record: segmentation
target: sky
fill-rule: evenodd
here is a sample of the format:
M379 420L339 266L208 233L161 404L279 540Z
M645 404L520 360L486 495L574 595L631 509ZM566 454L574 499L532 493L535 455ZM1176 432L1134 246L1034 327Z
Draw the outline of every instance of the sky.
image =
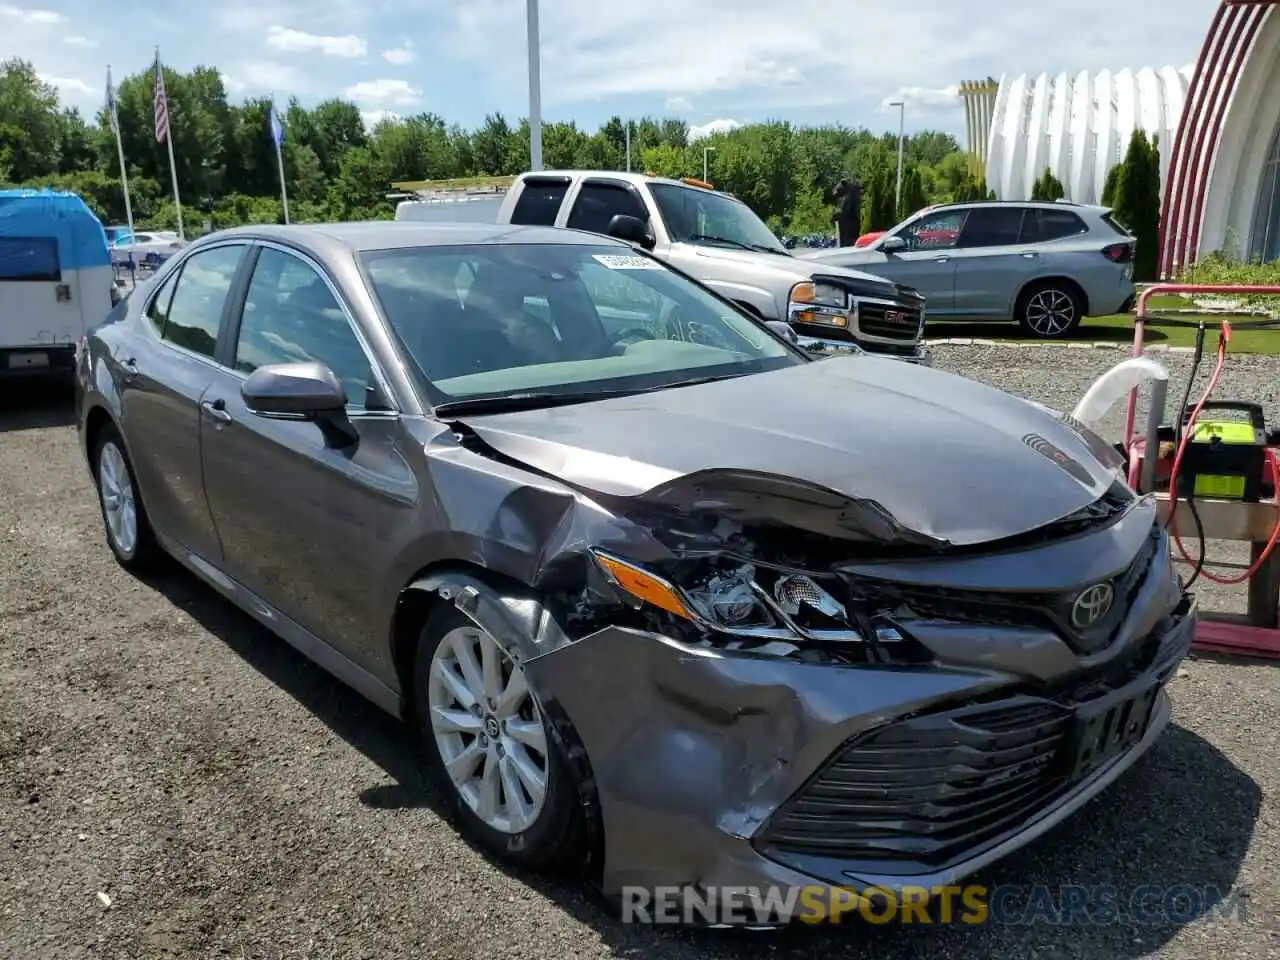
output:
M611 116L674 116L688 121L695 134L766 119L894 130L900 118L891 101L906 100L905 127L965 134L956 84L995 76L1193 64L1218 0L1163 0L1158 9L1112 0L677 0L540 0L543 121L572 120L591 131ZM255 96L296 97L307 106L336 95L356 102L370 123L389 113L404 116L429 111L472 128L494 111L514 121L529 112L525 0L178 0L167 3L118 0L0 0L0 60L21 56L59 90L64 101L93 117L103 103L107 64L118 78L147 68L158 45L166 65L183 72L201 63L220 69L232 98Z

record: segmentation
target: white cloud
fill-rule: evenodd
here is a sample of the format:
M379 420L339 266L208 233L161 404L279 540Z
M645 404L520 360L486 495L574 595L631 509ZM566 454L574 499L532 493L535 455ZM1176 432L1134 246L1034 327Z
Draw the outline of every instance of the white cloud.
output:
M97 41L83 36L72 35L63 37L63 42L71 46L82 48L92 48L98 45Z
M912 0L787 0L700 0L697 18L689 18L687 0L651 0L644 4L602 3L598 0L561 0L542 5L543 91L548 106L631 97L710 99L731 115L767 116L770 111L839 106L844 117L867 121L894 90L940 91L968 79L1004 73L1075 71L1179 64L1196 55L1219 0L1168 0L1154 21L1141 5L1117 4L1112 0L1075 0L1068 4L1010 4L1008 0ZM517 0L471 0L449 6L454 25L449 49L480 64L496 86L523 87L525 65L523 24ZM917 98L916 107L942 110L941 101ZM954 124L964 125L961 103L951 102ZM910 55L889 54L904 44Z
M681 96L677 96L667 98L664 107L667 112L679 115L692 112L693 106L689 99Z
M413 106L420 101L422 91L399 79L377 79L357 83L347 88L344 93L344 97L359 104L369 104L378 105L375 109L382 109L389 106Z
M33 26L49 26L67 22L68 18L59 12L40 9L23 8L6 4L0 4L0 15L8 19L14 19L23 24Z
M899 109L892 104L905 102L907 114L916 114L955 109L959 103L959 84L940 88L902 87L895 91L883 100L881 106L886 111Z
M371 131L379 124L385 121L397 121L401 119L401 115L389 110L372 110L370 111L362 111L361 116L367 130Z
M224 77L224 84L229 92L242 93L247 91L276 92L295 94L307 93L316 90L315 83L311 77L294 66L274 60L256 60L234 63Z
M84 81L77 78L63 78L38 74L38 80L54 87L58 90L60 96L65 99L69 97L73 99L79 96L93 92L94 88Z
M383 59L392 64L398 66L403 66L411 63L415 60L416 55L411 42L407 41L400 46L383 51L382 55Z
M713 120L701 125L690 125L688 129L688 141L693 142L717 134L729 133L742 127L742 123L736 120L727 118Z
M269 47L282 51L291 53L316 52L331 56L346 58L355 58L365 56L369 50L366 40L354 35L334 36L321 36L274 25L268 28L266 42Z

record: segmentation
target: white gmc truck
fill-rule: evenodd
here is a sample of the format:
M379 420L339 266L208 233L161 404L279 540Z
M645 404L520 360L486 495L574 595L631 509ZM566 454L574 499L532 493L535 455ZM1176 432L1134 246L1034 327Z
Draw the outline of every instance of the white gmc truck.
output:
M794 257L745 203L702 182L609 171L541 171L518 175L500 202L497 213L498 223L567 227L599 233L633 242L765 320L789 322L803 346L816 351L847 349L851 344L865 351L925 364L930 358L922 339L925 321L925 300L918 291L869 274Z

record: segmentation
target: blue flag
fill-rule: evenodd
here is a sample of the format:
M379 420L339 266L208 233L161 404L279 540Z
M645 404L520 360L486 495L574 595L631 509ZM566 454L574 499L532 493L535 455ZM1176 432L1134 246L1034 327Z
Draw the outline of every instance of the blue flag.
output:
M278 146L282 144L284 137L284 124L273 103L270 103L268 112L270 133L274 143Z

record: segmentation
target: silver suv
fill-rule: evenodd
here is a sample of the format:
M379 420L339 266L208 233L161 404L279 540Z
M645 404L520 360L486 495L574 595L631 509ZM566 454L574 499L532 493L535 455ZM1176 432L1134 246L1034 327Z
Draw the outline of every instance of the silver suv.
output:
M1053 340L1071 335L1085 316L1103 316L1128 311L1134 298L1133 263L1136 240L1112 218L1110 208L1064 202L986 202L937 205L924 209L863 248L840 248L806 252L799 256L829 265L863 270L923 292L930 319L1016 320L1029 336Z

